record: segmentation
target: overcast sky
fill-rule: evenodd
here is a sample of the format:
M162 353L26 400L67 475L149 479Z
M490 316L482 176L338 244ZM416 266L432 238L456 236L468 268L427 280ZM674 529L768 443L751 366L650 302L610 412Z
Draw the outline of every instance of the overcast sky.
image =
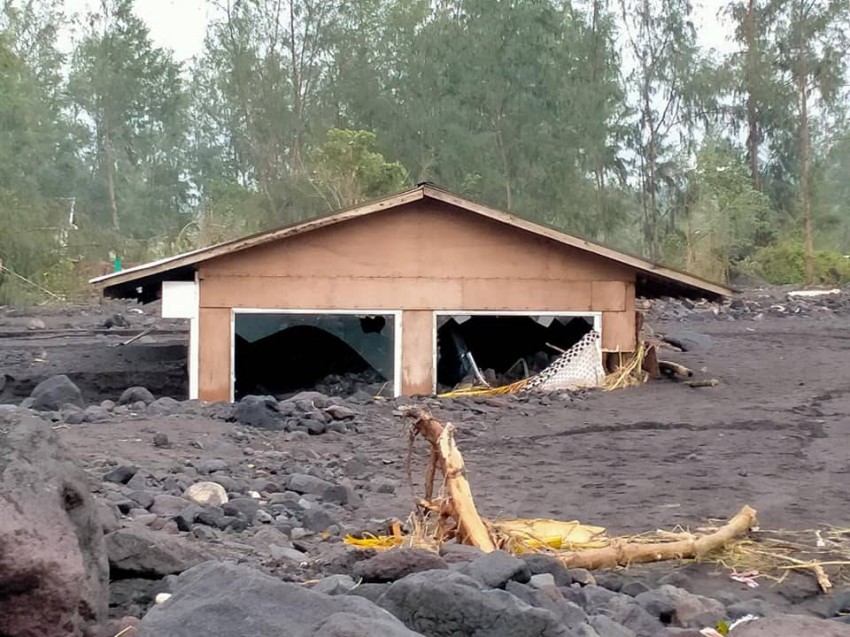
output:
M135 4L137 14L148 23L152 38L157 45L172 49L179 60L187 60L202 51L207 19L207 0L137 0ZM717 8L721 4L720 0L703 0L702 4L697 3L696 14L701 43L707 47L725 51L731 49L727 37L729 26L720 23L716 16ZM68 13L78 12L83 15L100 3L96 0L65 0Z

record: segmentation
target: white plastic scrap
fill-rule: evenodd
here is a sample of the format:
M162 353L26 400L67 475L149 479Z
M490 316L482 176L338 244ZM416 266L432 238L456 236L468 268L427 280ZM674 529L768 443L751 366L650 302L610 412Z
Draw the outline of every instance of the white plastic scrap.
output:
M155 597L155 604L159 605L164 603L168 601L172 597L171 593L161 592L163 593L158 593Z

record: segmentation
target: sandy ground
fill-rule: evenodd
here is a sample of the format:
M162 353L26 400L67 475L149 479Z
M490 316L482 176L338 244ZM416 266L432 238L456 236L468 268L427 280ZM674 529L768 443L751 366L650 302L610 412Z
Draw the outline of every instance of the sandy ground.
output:
M487 517L551 517L604 525L614 534L698 526L708 519L730 517L745 503L757 508L762 528L811 529L821 525L850 527L847 491L850 480L850 331L845 317L769 318L759 321L708 321L697 323L655 323L658 332L697 332L709 341L703 350L666 355L698 371L699 377L719 379L718 387L694 389L665 379L634 389L584 395L571 401L553 400L551 404L500 400L423 401L438 418L453 422L479 509ZM288 440L284 433L252 432L250 453L231 436L234 425L200 416L134 417L120 422L78 425L58 431L94 474L110 463L134 463L149 471L162 470L195 458L224 458L249 475L256 470L258 456L280 462L337 462L342 477L351 463L360 463L366 476L387 476L402 485L394 495L369 495L359 513L363 525L388 517L405 517L414 496L407 486L406 462L408 442L406 425L389 404L368 407L358 434L326 434L304 440ZM40 341L36 347L22 339L0 339L0 368L22 389L22 370L31 368L39 348L50 353L50 373L88 368L95 379L122 369L125 376L91 382L79 375L88 399L117 398L119 386L149 380L155 394L175 385L180 368L176 358L184 335L177 331L125 348L108 347L122 336L108 335L83 342ZM156 449L149 443L154 432L166 432L174 444L170 449ZM419 447L412 464L413 476L422 476L424 447ZM172 348L169 359L157 363L157 348ZM135 375L127 368L148 360ZM18 399L7 388L5 400ZM113 360L120 348L123 364Z

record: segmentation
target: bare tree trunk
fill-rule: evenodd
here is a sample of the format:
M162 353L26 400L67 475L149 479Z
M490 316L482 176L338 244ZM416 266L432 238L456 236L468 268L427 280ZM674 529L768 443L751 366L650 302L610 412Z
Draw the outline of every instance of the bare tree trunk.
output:
M806 59L805 48L806 44L803 40L803 30L800 26L799 46L797 60L797 95L800 102L800 201L802 205L803 219L803 259L806 269L806 283L811 284L815 282L815 267L814 242L812 224L812 202L809 190L809 175L811 168L811 155L812 147L809 132L809 92L807 84Z
M293 167L299 172L303 167L303 120L304 108L302 91L303 87L303 78L301 72L301 61L303 53L299 56L297 48L296 27L294 11L294 3L290 0L289 13L290 29L289 40L292 92L293 90L293 106L294 122L291 154Z
M512 191L508 157L504 142L502 130L502 114L500 112L495 119L494 124L495 124L496 140L497 145L500 155L502 166L503 175L505 183L506 210L511 211L513 207L512 202Z
M104 148L106 163L106 172L108 191L111 209L113 230L119 233L120 225L115 188L115 164L114 155L109 134L108 125L104 130Z
M807 78L803 68L802 59L803 55L801 50L801 67L797 79L800 114L801 173L800 180L800 192L802 208L804 243L804 256L806 283L812 284L814 280L813 233L810 187L810 156L811 150L808 114L808 99Z
M746 77L748 134L747 143L748 155L750 165L751 177L754 189L760 192L762 188L759 167L758 156L760 137L757 102L754 92L754 86L758 79L758 73L757 69L759 52L758 47L756 5L757 0L749 0L748 8L745 21L745 34L747 45L745 79Z

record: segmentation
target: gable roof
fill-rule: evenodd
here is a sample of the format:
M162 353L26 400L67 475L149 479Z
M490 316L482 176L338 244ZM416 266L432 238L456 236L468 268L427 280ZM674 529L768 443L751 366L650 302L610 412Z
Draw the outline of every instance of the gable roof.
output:
M153 283L172 277L187 278L196 265L205 261L318 229L426 199L442 202L570 247L594 254L637 270L639 293L642 282L646 290L656 290L655 296L664 293L673 295L718 297L731 295L732 290L722 285L657 264L649 261L555 229L475 202L428 184L422 184L410 190L375 201L339 211L317 218L169 257L91 279L90 283L109 292L125 292L146 282Z

